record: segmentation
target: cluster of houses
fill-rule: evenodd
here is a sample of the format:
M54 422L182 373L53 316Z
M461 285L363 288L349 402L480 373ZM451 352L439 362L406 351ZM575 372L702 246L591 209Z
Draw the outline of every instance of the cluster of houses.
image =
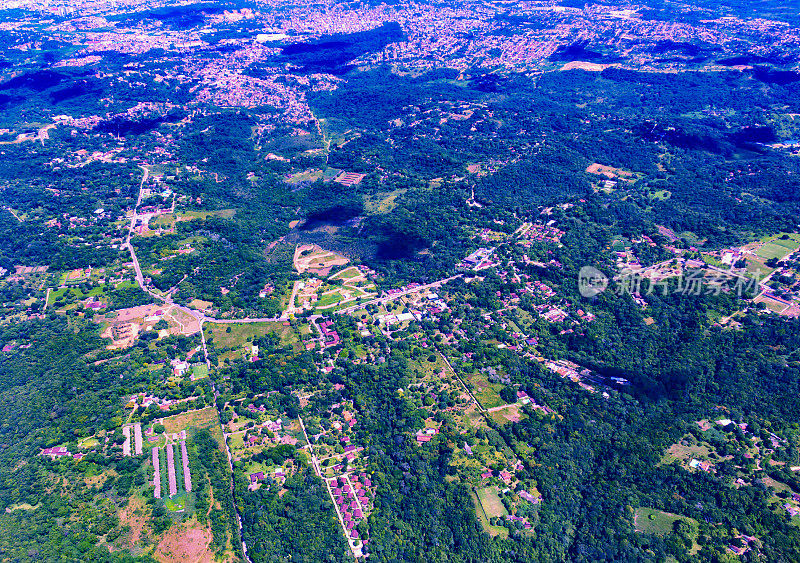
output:
M318 278L311 278L305 281L298 282L298 288L297 301L303 309L311 308L312 304L317 302L319 298L317 291L322 285L323 281Z
M327 348L337 346L340 342L340 337L334 327L334 322L330 320L326 320L320 323L319 326L321 333L323 347Z
M591 393L597 392L597 388L585 382L588 381L596 384L613 383L620 385L626 385L630 382L622 378L615 378L615 381L610 380L606 380L590 370L582 367L568 360L561 360L555 361L545 360L543 363L546 368L566 379L569 379L585 390ZM605 398L610 398L609 392L603 391L601 395Z
M178 403L196 399L198 397L188 397L184 399L177 400L163 399L157 396L146 394L132 397L126 405L126 408L135 408L139 407L146 408L152 405L156 405L160 410L164 411L168 410Z
M405 286L398 288L390 289L385 291L385 296L392 296L401 294L411 290L415 289L421 285L415 282L413 282Z
M190 367L189 363L185 361L178 358L176 358L170 361L173 376L178 377L182 377L187 371Z
M711 472L713 468L713 464L709 462L696 459L691 459L688 464L688 468L701 470L707 472Z
M249 477L250 483L248 487L249 490L253 491L259 488L260 483L264 482L269 478L273 481L281 485L285 482L287 475L286 470L282 467L277 467L272 470L269 477L262 471L252 473Z
M371 491L372 483L366 473L362 472L356 475L355 473L345 474L326 480L332 497L336 506L338 516L348 538L353 542L359 542L363 545L368 544L368 538L361 538L357 529L358 524L363 520L372 507L372 499L374 495Z
M555 414L555 411L549 407L545 405L540 405L533 400L526 392L521 390L517 392L517 399L519 404L524 405L530 405L531 408L537 411L539 411L545 414Z
M273 284L269 282L268 281L260 291L259 294L259 298L265 298L273 293L275 288Z
M245 441L245 447L251 448L257 445L270 441L274 444L287 445L297 445L298 439L288 433L281 436L283 428L283 422L280 417L275 421L268 419L262 424L249 432ZM248 411L257 414L265 412L264 406L257 408L252 405L248 405ZM265 429L272 433L273 435L269 438L261 433Z
M565 233L554 226L555 221L552 220L545 224L537 223L533 224L527 229L523 230L522 236L518 242L521 246L530 247L535 242L545 242L560 243L561 238Z
M499 471L497 476L501 481L507 485L511 484L514 478L514 474L505 469ZM495 476L492 471L488 469L481 474L481 480L486 481L490 480Z
M77 453L73 454L69 452L66 446L54 446L56 447L45 448L41 450L40 455L50 457L50 459L58 459L66 457L70 457L76 461L80 461L84 457L85 453Z
M540 317L552 323L561 322L565 321L568 317L568 313L564 311L560 308L550 304L535 305L535 309Z
M386 315L378 317L380 323L388 326L392 326L400 324L404 322L408 322L421 319L420 313L410 312L406 312L393 315Z
M513 522L519 522L522 527L527 530L531 529L531 525L527 518L514 515L506 515L506 520Z
M751 549L752 549L753 545L756 545L758 541L754 536L748 536L743 534L736 537L741 545L735 545L731 544L727 546L727 549L739 556L743 555Z

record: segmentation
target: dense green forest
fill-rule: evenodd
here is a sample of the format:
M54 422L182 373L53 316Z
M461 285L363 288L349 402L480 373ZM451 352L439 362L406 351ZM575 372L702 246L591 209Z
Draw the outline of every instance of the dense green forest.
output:
M517 6L482 6L467 18L462 5L404 7L409 22L440 11L457 20L463 48L443 60L449 29L416 56L422 31L376 17L395 8L390 2L358 20L377 25L340 34L338 18L323 33L304 15L248 3L211 2L74 20L67 12L0 32L0 346L0 558L10 561L151 561L183 557L170 550L190 536L206 557L257 562L347 562L359 549L378 562L799 561L800 553L800 262L796 258L800 220L800 78L786 52L793 38L767 43L798 21L792 2L653 2L611 15L608 2L564 2L533 17L512 15ZM552 29L569 34L533 68L515 59L504 38ZM700 30L706 38L635 43L616 24L630 20L646 29ZM588 298L577 283L586 265L607 277L608 289ZM101 52L94 38L126 28L125 50ZM779 18L791 25L761 22L737 35L729 16ZM751 282L763 267L771 278L741 294L712 282ZM575 13L600 14L586 29L596 40L579 42ZM311 244L339 254L299 267ZM653 274L641 287L622 287L630 267ZM472 20L506 27L480 38ZM337 500L349 478L363 496ZM0 19L14 25L27 11L1 11ZM684 277L702 277L702 291L688 292ZM303 306L300 292L321 287Z

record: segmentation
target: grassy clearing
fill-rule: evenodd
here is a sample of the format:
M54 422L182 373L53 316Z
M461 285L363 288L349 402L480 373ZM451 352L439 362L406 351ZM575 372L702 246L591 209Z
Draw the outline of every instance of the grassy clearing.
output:
M39 503L35 506L31 505L28 503L18 503L11 505L8 509L9 511L20 510L24 510L28 511L35 510L41 506L41 503Z
M634 525L637 532L651 535L664 536L672 532L675 528L675 523L681 520L688 523L692 529L691 535L693 544L690 553L696 553L700 548L696 541L699 529L698 522L691 518L646 507L639 507L635 510L634 519Z
M234 216L236 212L234 209L221 209L223 210L205 211L185 211L177 214L177 221L187 221L195 219L205 219L211 216L223 218L230 218Z
M684 518L682 516L653 509L644 507L640 507L635 510L634 523L637 532L656 535L665 535L673 531L674 523ZM686 518L687 521L691 519Z
M478 499L485 513L489 518L496 517L505 517L508 513L499 496L496 487L485 487L487 488L477 489L476 492Z
M517 405L508 405L508 407L500 410L489 413L489 417L496 423L499 425L503 425L512 422L517 422L527 418L527 415L521 412Z
M302 172L299 172L292 174L285 179L286 182L290 184L297 184L303 182L313 182L322 178L323 176L323 171L319 169L310 169Z
M408 189L398 189L391 192L382 192L366 198L365 203L365 207L366 211L372 214L383 214L391 212L397 205L397 198L406 193Z
M253 339L274 332L280 337L282 345L295 345L298 340L291 326L287 326L280 322L263 322L261 323L243 323L239 324L231 323L206 323L204 328L206 339L213 337L213 345L217 350L228 349L239 349L252 342Z
M173 497L165 499L164 502L165 508L169 511L174 512L185 511L187 502L187 497L186 493L179 493Z
M351 266L347 268L336 273L332 275L329 279L333 280L335 279L350 280L358 277L362 275L360 271L355 266Z
M167 433L172 434L187 430L187 434L192 429L199 429L204 428L208 430L220 445L221 449L224 447L223 437L217 412L214 407L207 407L202 409L187 412L165 418L160 421L164 426Z
M475 506L476 512L477 515L485 532L494 537L499 535L504 538L508 536L508 530L504 527L490 525L488 516L484 510L480 501L474 490L469 492Z
M667 451L663 457L661 462L667 464L676 460L685 461L692 459L706 460L710 459L710 454L713 450L710 445L704 442L687 444L682 442L687 440L688 435L682 438L678 443L672 445Z
M490 383L485 374L476 373L462 377L470 388L476 398L484 408L489 409L506 404L500 397L499 393L505 386L499 383Z
M780 259L786 256L790 252L797 249L796 243L788 247L785 243L794 241L774 241L766 244L756 251L756 255L763 260L776 259Z
M88 437L83 439L78 442L78 447L82 449L89 449L98 447L100 444L99 440L93 437Z

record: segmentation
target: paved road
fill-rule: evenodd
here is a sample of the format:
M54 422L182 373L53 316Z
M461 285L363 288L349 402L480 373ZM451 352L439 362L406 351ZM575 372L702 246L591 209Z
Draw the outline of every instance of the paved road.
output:
M463 276L463 274L458 274L453 276L427 284L408 289L394 294L369 301L360 304L336 311L338 313L349 313L363 308L369 305L385 303L409 294L412 293L424 290L437 288L448 282Z
M288 320L290 313L293 309L293 300L297 283L293 291L289 306L285 312L279 317L228 319L221 319L208 316L198 310L174 303L169 295L165 296L158 294L145 285L140 265L131 241L133 236L137 219L142 217L136 212L142 200L143 187L150 172L143 166L144 174L141 181L136 205L132 215L128 233L124 245L129 251L134 268L136 281L140 288L158 301L172 305L176 308L194 317L199 322L201 335L203 334L202 326L204 322L228 324L267 322L280 322ZM457 275L388 296L336 311L338 313L349 313L370 304L378 304L388 302L413 292L435 288L452 280L464 276L458 273ZM204 355L208 365L209 362L204 335L202 337Z
M341 527L351 550L353 554L357 559L361 557L362 553L362 547L360 541L355 541L350 538L350 533L345 524L343 516L335 500L330 484L323 474L318 460L314 452L312 443L309 438L304 424L301 417L298 417L300 424L308 445L312 460L312 465L317 476L321 478L326 485L326 489L333 504ZM359 500L358 504L361 505Z

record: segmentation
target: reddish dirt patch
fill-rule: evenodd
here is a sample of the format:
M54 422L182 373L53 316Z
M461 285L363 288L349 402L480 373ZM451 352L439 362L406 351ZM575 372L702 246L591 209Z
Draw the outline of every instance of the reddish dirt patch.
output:
M143 529L147 521L147 517L142 515L148 513L144 510L145 506L144 503L136 497L132 497L127 506L120 511L118 515L121 527L126 525L130 527L130 534L128 540L128 547L133 548L137 546L143 535Z
M570 61L563 66L560 70L564 71L568 70L577 69L596 72L601 71L610 66L605 64L598 64L589 62L581 61Z
M598 163L592 163L586 170L587 173L603 175L610 179L618 177L627 179L634 175L630 172L609 166L602 165Z
M179 561L189 563L211 563L214 559L214 553L208 548L212 538L211 530L200 525L196 520L193 519L187 522L169 529L157 546L154 556L157 560L165 563Z

